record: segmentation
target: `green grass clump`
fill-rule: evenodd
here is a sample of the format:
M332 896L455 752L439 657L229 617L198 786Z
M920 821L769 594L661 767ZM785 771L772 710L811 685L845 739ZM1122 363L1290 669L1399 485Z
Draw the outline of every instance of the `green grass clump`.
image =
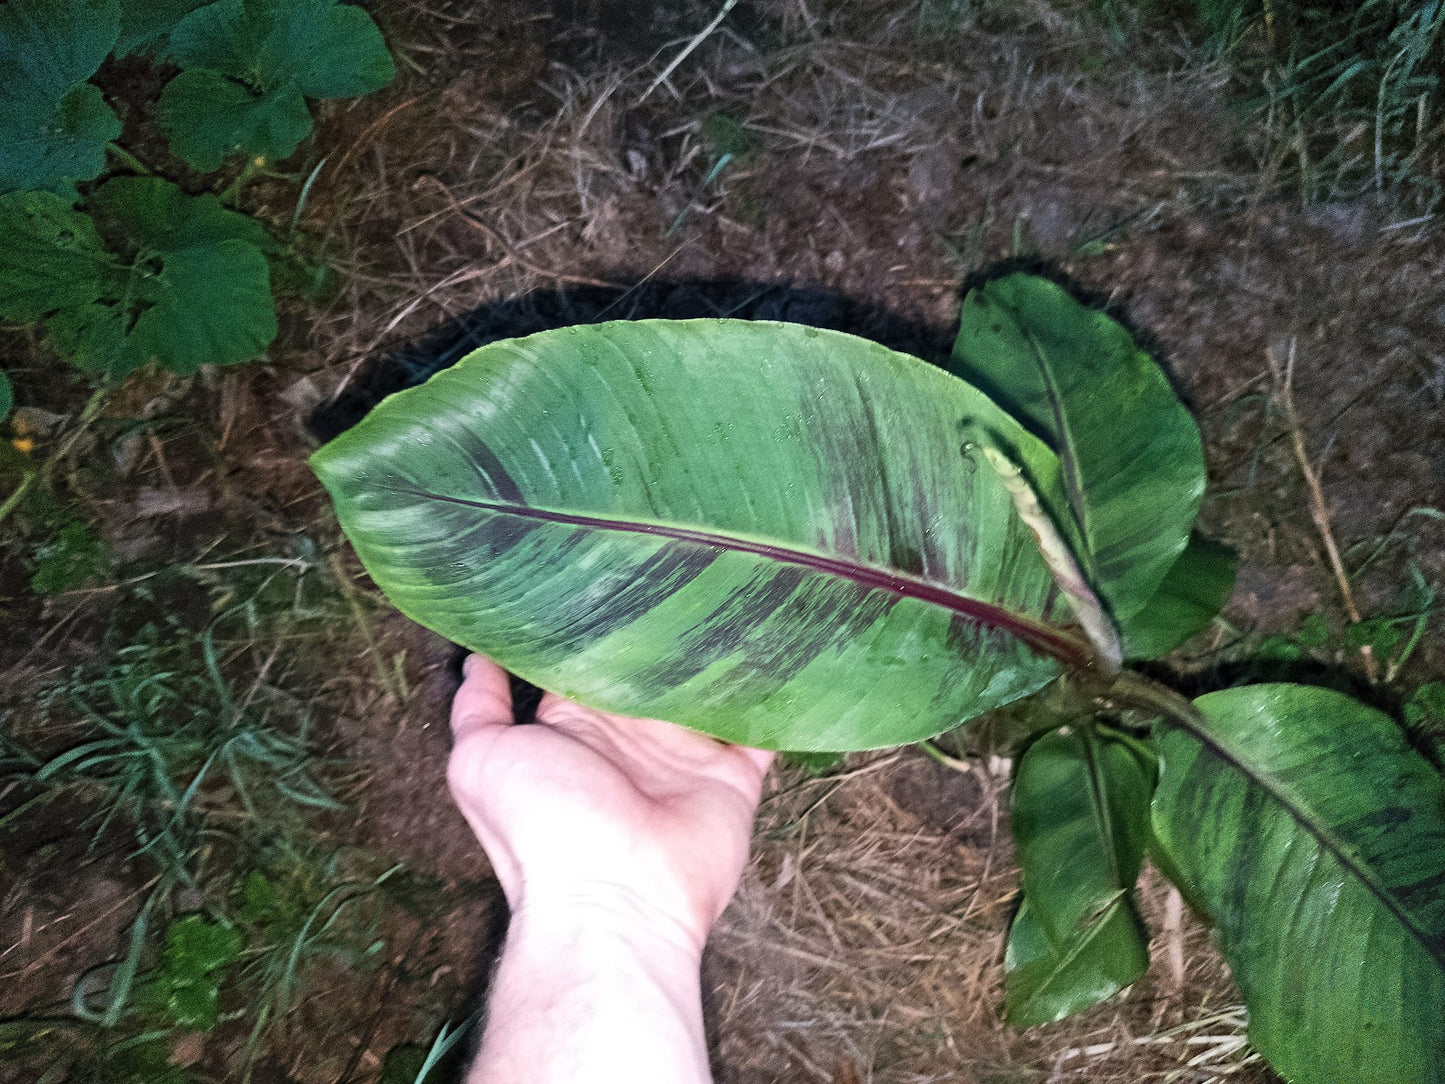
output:
M294 1002L303 971L319 955L360 957L376 939L374 915L358 929L351 898L365 893L348 883L342 900L326 883L330 867L315 874L307 892L282 879L269 882L272 913L257 912L258 856L288 840L316 837L315 814L341 808L326 784L330 763L318 749L311 701L288 689L298 682L275 662L283 644L312 638L334 613L333 601L304 556L293 560L263 558L157 571L117 590L109 630L100 637L98 660L75 667L52 683L0 739L0 773L18 783L25 798L0 823L18 828L34 815L69 819L68 830L94 850L122 848L140 881L136 914L116 956L85 971L71 993L68 1010L0 1022L0 1052L38 1058L70 1079L183 1083L196 1078L169 1065L171 1037L244 1017L254 1046L271 1022ZM191 595L201 619L191 624L167 605L178 590ZM304 910L291 929L283 918Z
M1262 158L1267 177L1292 182L1305 201L1354 199L1371 192L1400 194L1428 213L1440 200L1442 72L1445 67L1445 4L1440 0L1367 0L1322 4L1301 0L1194 0L1181 4L1108 0L1101 7L1117 28L1129 6L1145 17L1167 14L1193 23L1206 35L1209 52L1230 62L1244 85L1244 105L1263 130Z
M73 714L83 723L85 739L47 757L7 740L9 759L30 766L32 782L48 789L75 788L98 799L98 814L91 819L96 840L120 818L134 830L139 852L149 854L187 881L189 859L207 815L243 813L252 823L274 817L277 807L335 808L316 776L308 712L285 694L258 680L242 685L226 677L214 635L209 631L174 639L153 629L145 640L119 649L97 675L78 671L41 701L49 715Z

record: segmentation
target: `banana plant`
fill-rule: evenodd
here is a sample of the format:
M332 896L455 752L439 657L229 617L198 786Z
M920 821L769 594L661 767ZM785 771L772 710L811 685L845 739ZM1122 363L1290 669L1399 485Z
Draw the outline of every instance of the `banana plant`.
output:
M1121 324L1046 279L1018 273L991 281L965 298L957 342L944 369L848 335L789 324L722 320L618 322L562 329L487 345L421 386L393 396L311 459L366 570L402 613L543 687L607 710L669 719L733 742L793 751L851 751L919 741L1035 694L1047 705L1018 742L1011 811L1024 885L1006 949L1006 1014L1019 1025L1043 1024L1097 1004L1134 982L1147 967L1147 933L1131 894L1146 855L1212 923L1248 1006L1252 1043L1280 1074L1302 1084L1440 1084L1445 1075L1445 784L1394 720L1335 692L1285 683L1219 690L1190 701L1123 664L1168 653L1209 624L1233 587L1233 556L1193 530L1206 479L1199 431L1162 370Z

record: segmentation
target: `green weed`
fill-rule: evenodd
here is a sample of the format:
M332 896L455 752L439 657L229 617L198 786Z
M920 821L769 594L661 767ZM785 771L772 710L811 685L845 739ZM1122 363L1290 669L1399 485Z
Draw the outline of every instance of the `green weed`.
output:
M79 671L41 702L48 713L78 713L89 733L86 739L43 760L30 752L34 782L53 788L78 787L100 797L94 840L121 816L134 830L140 853L152 853L164 866L184 869L207 814L221 814L234 801L250 821L274 819L278 807L335 808L335 804L316 777L308 713L282 694L257 681L244 691L223 673L216 641L209 630L193 637L171 641L155 630L147 641L120 648L98 676L88 678Z
M1183 18L1201 29L1208 54L1228 59L1246 88L1240 108L1260 125L1266 184L1275 179L1291 181L1305 201L1351 199L1372 191L1404 194L1428 212L1443 195L1430 156L1438 151L1445 7L1439 0L1363 0L1359 3L1317 4L1302 0L1197 0L1171 4L1156 0L1103 0L1096 9L1122 42L1136 32L1140 21Z
M86 0L13 0L0 11L0 58L10 58L14 75L0 91L0 142L15 150L0 160L0 319L42 326L59 354L100 380L115 381L152 362L178 373L244 361L264 351L278 332L272 291L278 287L308 295L326 290L327 276L294 252L297 223L322 163L292 175L271 167L294 154L313 129L309 100L359 96L390 84L396 71L379 29L363 9L331 0L215 0L162 5L95 4ZM108 57L153 66L169 76L155 102L127 101L130 109L150 115L167 139L171 159L148 162L117 142L124 132L119 115L94 78ZM244 186L259 176L290 182L300 188L285 242L236 207ZM53 64L25 62L32 55L52 57Z
M1434 750L1437 764L1445 763L1445 681L1432 681L1420 685L1402 704L1402 715L1405 722L1426 745Z
M461 1059L464 1049L460 1044L473 1029L480 1016L480 1011L473 1013L456 1026L444 1024L428 1047L405 1043L389 1051L383 1064L380 1084L435 1084L460 1079Z
M101 639L104 661L77 668L38 699L38 720L0 746L4 770L36 792L6 822L62 797L77 798L91 847L128 833L135 857L153 864L144 899L115 960L89 969L75 986L70 1004L75 1020L90 1026L82 1040L49 1052L48 1063L59 1079L185 1084L193 1075L168 1063L174 1033L210 1030L220 1019L244 1019L250 1031L247 1065L258 1055L269 1030L299 1001L307 975L319 959L365 966L379 949L382 892L395 873L370 860L359 864L335 854L309 857L307 819L312 813L340 808L322 779L328 765L315 748L312 708L285 687L295 679L279 656L287 642L324 635L344 603L307 540L301 537L288 557L260 557L160 569L115 586L111 630ZM182 888L208 902L208 915L174 913ZM185 614L173 604L177 596L191 599Z
M243 945L241 931L231 922L190 913L169 921L154 965L137 977L125 977L126 993L116 996L120 975L130 961L91 970L79 983L72 998L73 1020L16 1020L0 1024L0 1049L4 1049L4 1029L13 1033L16 1056L38 1055L46 1065L41 1080L95 1081L110 1084L189 1084L197 1077L172 1063L172 1039L180 1033L212 1030L220 1020L221 987L231 979ZM109 975L102 1005L92 1007L90 986L102 975Z
M373 966L385 944L378 934L390 882L402 869L395 864L375 875L357 870L349 855L334 851L318 857L281 842L259 867L246 872L233 901L236 920L250 932L240 975L252 1023L242 1062L242 1079L246 1079L268 1029L287 1014L297 1002L307 974L314 966L327 961L353 968Z
M960 32L969 26L978 15L991 6L987 0L920 0L915 18L915 32L922 39Z
M76 737L61 749L37 748L11 737L3 738L3 767L39 791L21 810L68 795L77 796L90 813L78 827L90 835L93 848L114 829L133 836L133 857L146 856L156 867L120 961L91 970L76 987L72 1003L77 1015L112 1029L127 1015L169 1004L174 1027L184 1015L194 1027L212 992L199 973L182 992L181 981L203 931L195 924L168 927L159 977L136 983L152 931L179 887L203 888L200 860L204 840L225 838L234 845L262 832L282 830L307 810L338 808L318 776L321 763L311 743L311 713L289 695L258 678L243 682L226 661L212 628L190 633L174 623L164 627L151 625L92 674L81 668L41 698L38 707L49 725ZM207 936L232 940L235 934L215 930ZM94 1006L93 986L104 991Z
M1326 616L1318 613L1307 615L1293 633L1271 635L1261 641L1253 657L1267 664L1292 663L1311 660L1323 663L1336 663L1344 656L1367 649L1382 669L1380 676L1385 684L1393 683L1418 650L1431 623L1439 614L1441 609L1437 590L1417 568L1412 568L1412 581L1399 594L1392 612L1368 617L1357 623L1346 623L1337 630Z
M53 595L80 586L109 567L110 555L105 543L88 524L74 517L67 517L37 545L31 559L30 587L39 595Z
M174 919L167 928L159 966L136 988L133 1005L138 1015L155 1021L156 1025L191 1030L211 1030L218 1022L221 983L240 957L244 942L240 929L229 923L211 920L197 913Z
M755 159L762 149L761 142L740 117L725 111L718 111L706 116L699 128L700 142L706 153L707 170L687 203L675 217L665 232L670 238L679 229L711 188L721 193L723 179L733 167L746 165ZM740 202L745 205L745 217L759 221L765 210L755 197L744 194Z

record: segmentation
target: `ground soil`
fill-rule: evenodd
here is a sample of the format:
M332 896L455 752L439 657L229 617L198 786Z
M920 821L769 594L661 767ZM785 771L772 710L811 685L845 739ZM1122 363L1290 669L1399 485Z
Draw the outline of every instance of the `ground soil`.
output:
M209 434L189 451L182 431L91 492L111 542L154 560L192 560L217 536L253 551L308 536L356 573L304 457L380 399L491 339L581 321L629 316L741 315L837 326L931 357L946 349L964 282L1007 259L1045 266L1109 305L1157 351L1202 424L1213 478L1202 525L1241 551L1242 573L1225 621L1168 663L1185 684L1228 675L1232 650L1319 614L1337 631L1347 620L1277 404L1269 357L1288 363L1305 446L1321 470L1333 530L1353 569L1361 609L1389 613L1414 567L1427 584L1445 580L1445 524L1419 509L1445 509L1445 253L1440 225L1382 197L1308 207L1262 180L1260 149L1234 109L1227 76L1168 27L1123 45L1071 3L767 0L741 3L673 69L670 64L719 9L696 0L644 5L595 0L443 0L375 6L402 73L388 92L327 107L313 157L329 156L305 211L308 227L339 273L340 290L324 302L288 302L282 341L263 364L134 392L126 411L183 409ZM1139 896L1155 938L1149 977L1078 1019L1020 1034L1002 1023L1002 939L1018 889L1007 829L1007 762L984 756L963 773L907 750L855 756L829 776L780 767L761 811L753 862L708 951L705 980L714 1067L721 1082L1267 1081L1272 1078L1245 1046L1239 997L1205 930L1157 875L1147 872ZM398 861L428 881L426 905L382 919L383 950L368 971L321 973L255 1078L309 1083L378 1080L385 1052L465 1015L479 998L503 913L487 864L445 793L446 709L457 678L452 647L364 598L366 642L343 636L307 664L350 812L326 824L324 839ZM117 847L79 850L63 830L9 829L0 877L0 1011L57 1006L86 967L116 957L145 879ZM74 592L46 602L20 599L1 660L15 690L94 652L97 598ZM1429 636L1393 686L1369 685L1359 655L1343 649L1316 663L1389 708L1403 689L1445 672L1445 651ZM223 1031L195 1061L223 1079L240 1039ZM258 196L257 212L289 216L280 190Z

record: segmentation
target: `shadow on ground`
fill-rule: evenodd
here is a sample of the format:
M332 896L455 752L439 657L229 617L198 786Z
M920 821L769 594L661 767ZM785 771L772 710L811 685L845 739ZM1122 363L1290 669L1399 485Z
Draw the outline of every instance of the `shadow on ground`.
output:
M370 409L387 396L421 383L484 344L561 327L614 320L726 318L788 322L851 333L926 359L939 359L947 354L953 335L952 329L928 327L871 304L821 290L743 281L644 281L624 288L580 287L536 291L480 308L445 323L420 338L370 362L331 399L312 414L307 425L318 440L328 441L361 420Z

